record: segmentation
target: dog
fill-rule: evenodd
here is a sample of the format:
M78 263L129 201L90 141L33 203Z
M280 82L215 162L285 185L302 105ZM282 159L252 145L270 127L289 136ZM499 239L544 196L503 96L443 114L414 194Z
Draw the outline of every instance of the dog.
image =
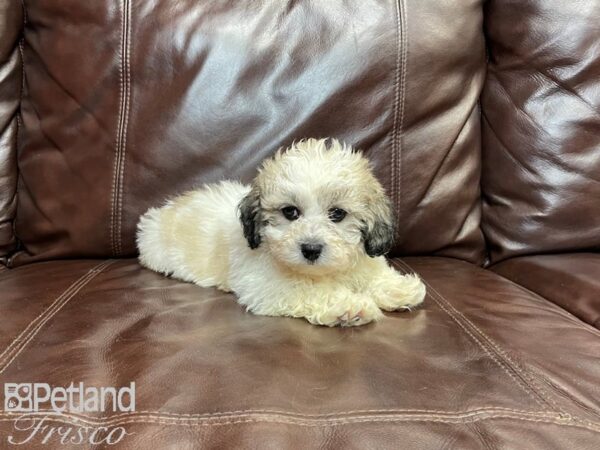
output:
M384 311L409 310L421 304L425 296L425 287L417 275L402 275L389 266L384 256L391 248L394 237L393 213L390 202L383 188L374 175L367 159L359 152L336 140L308 139L296 142L263 162L250 186L232 180L211 184L172 199L160 208L151 208L140 219L136 232L141 265L158 272L205 287L214 286L223 291L235 293L240 304L256 315L301 317L313 324L329 326L357 326L381 319Z

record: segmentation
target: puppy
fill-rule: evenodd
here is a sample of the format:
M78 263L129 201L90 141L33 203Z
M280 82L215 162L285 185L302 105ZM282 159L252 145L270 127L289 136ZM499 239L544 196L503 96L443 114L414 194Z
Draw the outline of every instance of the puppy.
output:
M371 171L368 161L360 153L336 141L308 139L296 143L263 162L251 186L229 181L208 185L173 199L161 208L152 208L141 217L138 225L137 240L141 264L158 272L205 287L214 286L224 291L233 291L247 310L259 315L301 317L314 324L330 326L353 326L365 324L383 317L381 310L389 311L410 309L420 304L425 297L425 287L416 275L401 275L389 266L383 255L390 249L394 235L392 211L384 190Z

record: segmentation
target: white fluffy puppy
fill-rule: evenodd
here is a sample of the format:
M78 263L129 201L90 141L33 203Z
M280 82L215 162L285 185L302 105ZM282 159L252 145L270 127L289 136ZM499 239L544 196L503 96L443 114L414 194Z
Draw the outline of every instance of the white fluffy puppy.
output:
M246 309L258 315L303 317L313 324L351 326L364 324L384 317L380 309L387 311L409 309L420 304L425 296L425 287L416 275L401 275L389 266L383 255L390 249L394 235L392 211L384 190L371 171L368 161L358 152L336 141L308 139L301 141L265 160L251 186L229 181L206 186L173 199L163 207L150 209L139 221L137 239L141 263L150 269L206 287L215 286L224 291L233 291Z

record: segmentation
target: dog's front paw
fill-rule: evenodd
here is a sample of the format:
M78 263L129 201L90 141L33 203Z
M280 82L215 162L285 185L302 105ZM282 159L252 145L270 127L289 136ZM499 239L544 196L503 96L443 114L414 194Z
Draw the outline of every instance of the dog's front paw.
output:
M361 296L354 294L350 294L342 296L324 304L320 308L305 316L310 323L318 325L322 325L331 327L336 326L346 327L363 325L379 319L384 316L380 309L370 298Z
M416 274L411 274L403 275L395 274L395 276L380 283L377 287L373 289L372 294L378 307L386 311L409 310L414 309L422 303L425 297L426 289L424 284Z

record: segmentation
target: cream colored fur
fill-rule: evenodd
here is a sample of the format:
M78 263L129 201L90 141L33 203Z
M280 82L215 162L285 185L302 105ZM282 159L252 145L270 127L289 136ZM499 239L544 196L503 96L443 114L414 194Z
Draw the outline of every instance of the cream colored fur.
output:
M385 252L389 243L392 213L383 189L372 173L367 160L359 153L335 141L309 139L298 142L264 162L251 186L228 181L206 186L175 198L160 208L152 208L140 218L137 237L141 263L152 270L206 287L215 286L224 291L233 291L250 312L261 315L303 317L313 324L350 326L363 324L383 318L382 310L390 311L414 308L424 300L425 287L416 275L401 275L389 266L384 256L368 256ZM323 244L323 251L316 261L310 262L301 254L300 245L307 242ZM287 220L280 209L294 205L301 213L297 220ZM340 208L348 213L340 223L334 223L329 216L331 208Z

